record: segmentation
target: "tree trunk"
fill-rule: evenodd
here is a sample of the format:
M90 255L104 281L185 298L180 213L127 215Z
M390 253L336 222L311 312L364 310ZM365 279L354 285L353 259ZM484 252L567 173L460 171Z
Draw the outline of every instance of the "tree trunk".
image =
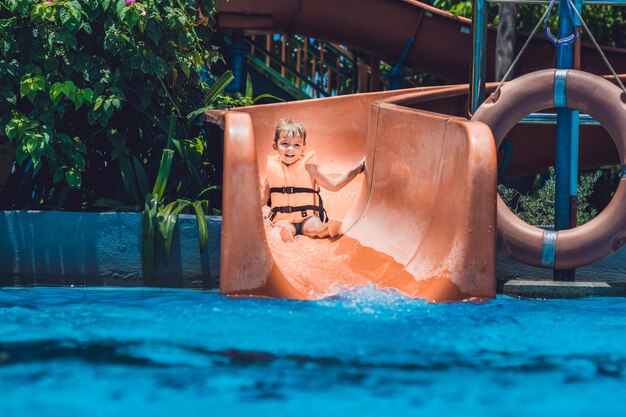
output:
M516 5L512 3L504 3L499 5L499 23L496 44L496 81L500 81L514 60L516 52L516 35L517 13ZM508 78L511 80L513 73Z

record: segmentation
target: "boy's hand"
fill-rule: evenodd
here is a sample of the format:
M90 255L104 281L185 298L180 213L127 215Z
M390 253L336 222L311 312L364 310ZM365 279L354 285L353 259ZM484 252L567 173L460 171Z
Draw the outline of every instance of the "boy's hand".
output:
M364 157L359 163L357 166L357 173L362 173L365 171L366 163L366 158Z
M265 204L262 208L262 214L264 219L269 219L269 218L272 213L271 208L266 205Z

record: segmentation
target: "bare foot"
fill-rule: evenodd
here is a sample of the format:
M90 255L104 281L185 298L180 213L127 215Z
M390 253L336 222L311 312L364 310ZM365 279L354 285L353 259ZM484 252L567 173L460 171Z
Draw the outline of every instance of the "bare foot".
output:
M343 234L342 229L342 222L338 220L330 220L328 224L328 230L327 228L330 237L333 238L340 236Z
M283 226L281 226L279 231L281 238L285 243L294 242L294 238L292 234L290 232L287 227Z

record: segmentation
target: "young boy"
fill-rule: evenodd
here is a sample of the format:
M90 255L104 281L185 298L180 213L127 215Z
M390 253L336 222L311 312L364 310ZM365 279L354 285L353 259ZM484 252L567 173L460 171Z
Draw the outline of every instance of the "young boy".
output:
M295 234L321 238L341 236L341 222L336 220L328 221L319 192L319 185L333 192L340 190L359 174L363 172L365 167L365 157L349 172L333 179L319 170L315 151L305 153L306 143L306 127L301 123L283 117L276 127L273 145L276 154L268 157L266 172L266 177L261 186L262 204L270 206L269 218L280 231L281 239L286 242L292 241Z

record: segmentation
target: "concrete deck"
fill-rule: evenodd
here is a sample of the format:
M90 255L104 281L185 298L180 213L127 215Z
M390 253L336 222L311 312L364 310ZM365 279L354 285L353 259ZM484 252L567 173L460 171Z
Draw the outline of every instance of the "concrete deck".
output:
M497 265L498 293L517 297L534 298L566 298L589 297L607 297L611 296L626 297L626 247L605 259L593 265L577 269L574 282L563 281L553 281L552 270L532 267L510 259L501 253L497 253Z
M533 280L516 279L499 283L499 292L506 295L527 298L570 298L593 297L626 297L626 282L580 282L576 281L572 282L537 280Z

